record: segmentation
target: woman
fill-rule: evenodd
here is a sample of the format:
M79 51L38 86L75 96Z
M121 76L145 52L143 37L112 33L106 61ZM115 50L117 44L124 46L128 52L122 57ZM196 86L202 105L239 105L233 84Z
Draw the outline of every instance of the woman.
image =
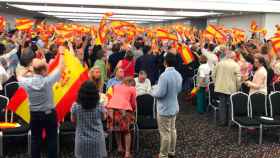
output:
M90 80L92 80L94 84L95 85L96 85L99 90L99 92L101 92L102 94L103 90L104 82L102 81L101 76L101 72L99 67L95 66L96 67L91 68L89 72L89 76Z
M121 59L117 65L117 68L122 68L124 71L124 76L127 77L134 77L135 69L135 60L132 52L131 51L127 51L125 55L125 57L122 61Z
M106 107L108 108L108 113L107 126L110 131L115 131L116 133L116 140L118 147L118 152L123 153L124 149L122 143L123 137L125 141L125 158L130 158L131 156L130 149L131 151L131 137L130 128L134 123L135 117L134 113L136 105L136 89L132 86L136 84L135 83L133 79L129 77L128 77L123 80L122 84L117 85L113 86L113 94Z
M246 81L245 84L246 85L250 88L250 93L259 92L264 92L262 93L267 94L267 77L266 62L264 57L257 55L254 60L254 65L256 69L254 76L252 81Z
M196 98L197 105L196 107L196 111L201 114L205 112L206 106L206 88L209 82L209 78L210 72L211 70L209 65L208 65L206 56L202 55L200 58L200 62L201 64L198 69L197 81L199 89Z
M98 51L96 56L96 60L94 66L95 67L99 67L99 68L101 72L101 79L103 83L107 80L107 70L105 61L106 61L105 55L105 51L101 49L101 50Z
M102 106L99 105L100 96L99 95L99 91L97 87L93 81L87 81L81 85L78 95L77 103L72 108L71 118L72 122L76 123L75 146L75 158L103 158L107 156L106 148L105 139L102 122L102 119L105 119L105 115L103 112Z

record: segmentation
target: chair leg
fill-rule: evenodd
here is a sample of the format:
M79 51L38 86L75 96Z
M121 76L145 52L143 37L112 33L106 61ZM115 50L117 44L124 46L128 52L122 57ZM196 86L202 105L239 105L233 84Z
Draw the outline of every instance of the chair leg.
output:
M217 124L217 109L214 109L214 124Z
M0 131L0 157L3 157L4 156L3 151L3 133L4 132Z
M27 148L28 152L28 155L31 156L31 130L28 131L28 137L27 135L28 139L28 150Z
M238 137L238 144L241 145L241 141L242 133L242 128L243 127L239 126Z
M57 156L60 157L60 133L59 128L58 126L57 133Z
M263 129L262 125L260 125L259 134L259 144L261 145L262 144L263 136Z

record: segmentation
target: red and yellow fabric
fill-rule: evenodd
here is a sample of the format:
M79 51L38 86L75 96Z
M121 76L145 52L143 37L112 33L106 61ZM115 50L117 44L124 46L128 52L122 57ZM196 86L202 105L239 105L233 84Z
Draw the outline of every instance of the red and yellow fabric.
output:
M107 21L109 17L113 15L113 13L105 13L99 24L99 28L97 33L96 42L94 42L98 45L101 45L105 43L106 39L106 35L108 30L107 25Z
M62 74L61 78L53 87L54 101L59 121L62 121L64 117L70 110L73 103L76 99L78 90L81 85L84 81L88 80L88 73L87 69L83 67L78 59L72 54L67 50L65 50L64 55L65 68ZM11 99L7 108L11 110L20 116L24 120L28 123L30 122L30 113L28 99L27 94L22 87L17 90L15 94ZM49 73L57 67L59 59L57 56L54 61L49 65Z
M275 36L270 39L272 43L272 46L274 54L277 54L275 53L280 52L280 36Z
M20 30L27 31L31 29L32 29L33 25L34 25L34 21L30 19L26 18L19 18L15 20L16 24L16 29Z
M232 28L232 32L233 38L234 43L238 43L242 41L245 41L246 37L246 35L245 31L237 28Z
M188 64L194 61L195 59L193 54L187 45L179 43L178 46L178 52L180 55L184 63L184 64Z
M6 26L6 22L5 17L1 16L0 17L0 32L3 32L4 31Z
M198 87L194 87L191 92L191 96L193 97L196 96L197 93L199 89Z
M206 29L206 33L209 35L210 35L217 40L222 41L224 41L225 43L226 39L226 34L222 31L223 30L218 28L220 27L212 25L208 25Z
M156 37L163 40L169 40L178 41L177 35L172 34L167 31L168 30L161 29L157 29L156 32Z

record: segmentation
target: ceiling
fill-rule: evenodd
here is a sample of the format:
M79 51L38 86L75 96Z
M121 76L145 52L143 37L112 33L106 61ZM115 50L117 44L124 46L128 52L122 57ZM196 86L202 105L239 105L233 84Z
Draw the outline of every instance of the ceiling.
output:
M270 12L273 13L280 13L280 1L264 0L195 0L197 1L189 0L116 0L78 0L74 1L66 0L5 0L7 1L0 0L0 5L10 11L14 12L23 11L28 12L34 15L45 17L52 17L71 21L84 22L97 22L101 19L103 14L107 12L113 12L114 14L110 19L116 19L136 22L139 23L144 23L159 22L181 20L192 18L211 17L223 16L239 14L258 13Z

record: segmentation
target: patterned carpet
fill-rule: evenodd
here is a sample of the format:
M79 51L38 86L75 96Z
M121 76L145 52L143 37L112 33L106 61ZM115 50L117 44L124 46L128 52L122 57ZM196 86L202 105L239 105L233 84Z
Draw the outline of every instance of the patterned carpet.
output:
M246 131L244 129L243 141L240 147L237 142L238 133L236 127L217 127L213 122L213 118L211 113L201 115L196 113L193 105L188 104L184 99L180 99L180 112L177 121L177 132L178 136L177 147L177 153L176 158L276 158L280 157L280 146L277 135L277 129L265 131L263 145L258 145L258 133L253 131L246 135ZM140 152L133 157L137 158L152 158L158 153L159 147L159 135L157 131L147 132L140 132ZM24 158L29 157L24 153L26 146L24 141L16 140L9 140L5 146L6 150L8 147L8 158ZM61 158L74 158L73 153L73 136L62 137L61 148ZM109 158L118 158L115 152L111 152Z

